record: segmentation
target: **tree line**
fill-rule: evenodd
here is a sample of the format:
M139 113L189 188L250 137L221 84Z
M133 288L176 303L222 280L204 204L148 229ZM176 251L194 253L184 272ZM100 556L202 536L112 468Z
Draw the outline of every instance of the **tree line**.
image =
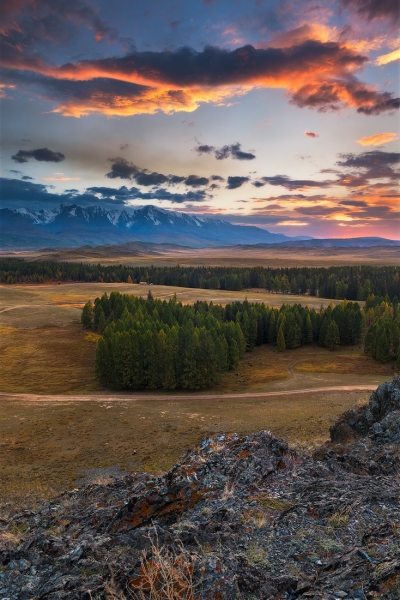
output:
M228 290L241 290L251 288L259 288L278 293L289 294L305 294L326 298L356 300L366 300L371 294L384 297L389 301L400 296L400 267L390 266L377 267L373 266L308 267L277 268L265 267L183 267L178 265L173 267L160 267L150 266L134 267L123 265L106 266L81 263L53 262L47 261L27 262L22 259L2 258L0 262L0 283L18 283L73 282L137 283L141 281L161 285Z
M340 344L347 345L357 343L362 337L363 316L358 303L345 301L335 307L331 305L324 309L317 310L297 304L292 306L284 305L279 309L270 307L260 303L234 302L224 306L200 300L192 305L183 305L174 297L170 301L154 299L150 290L147 299L117 292L86 302L81 315L82 326L100 333L96 354L96 373L101 382L110 388L129 389L203 389L217 382L221 373L237 367L244 352L253 350L255 346L267 343L276 345L277 349L294 348L314 342L333 350Z

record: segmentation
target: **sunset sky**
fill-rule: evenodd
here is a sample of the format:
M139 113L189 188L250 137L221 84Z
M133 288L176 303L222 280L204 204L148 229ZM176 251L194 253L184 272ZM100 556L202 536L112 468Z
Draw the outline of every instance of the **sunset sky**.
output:
M319 237L379 236L399 239L399 19L398 0L175 0L1 0L0 12L2 207L51 208L63 202L119 208L150 204L185 212L216 215L237 224L254 224L272 232Z

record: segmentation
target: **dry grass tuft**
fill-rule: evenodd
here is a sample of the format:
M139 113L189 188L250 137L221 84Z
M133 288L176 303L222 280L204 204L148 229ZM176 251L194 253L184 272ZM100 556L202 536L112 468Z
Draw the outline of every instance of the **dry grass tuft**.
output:
M144 552L142 556L139 576L130 580L129 585L129 596L135 600L194 600L198 597L195 593L196 586L193 580L194 565L195 557L187 552L182 548L175 553L159 545L157 540L151 542L151 558Z

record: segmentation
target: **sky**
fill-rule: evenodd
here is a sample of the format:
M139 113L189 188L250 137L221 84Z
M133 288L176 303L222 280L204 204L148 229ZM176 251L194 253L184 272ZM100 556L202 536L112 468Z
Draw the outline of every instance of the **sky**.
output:
M272 232L323 238L373 236L399 239L399 29L400 21L398 0L255 0L25 0L2 0L0 10L1 207L15 208L50 209L62 203L120 209L151 204L168 209L226 219L234 224L256 225Z

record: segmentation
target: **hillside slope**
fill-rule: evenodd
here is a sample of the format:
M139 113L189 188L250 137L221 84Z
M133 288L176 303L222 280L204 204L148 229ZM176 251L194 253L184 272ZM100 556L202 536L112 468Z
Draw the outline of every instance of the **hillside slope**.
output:
M265 431L242 438L232 434L204 440L168 473L159 478L136 473L107 485L93 486L67 493L41 508L37 513L17 515L3 525L1 534L3 570L0 574L0 596L12 599L44 598L48 599L167 598L161 594L150 596L149 589L151 576L155 587L168 580L176 598L227 600L265 598L277 599L318 598L323 600L380 598L398 600L400 587L399 485L400 455L400 377L390 383L382 384L371 396L368 406L346 412L331 430L331 440L312 456L292 449L282 440Z

